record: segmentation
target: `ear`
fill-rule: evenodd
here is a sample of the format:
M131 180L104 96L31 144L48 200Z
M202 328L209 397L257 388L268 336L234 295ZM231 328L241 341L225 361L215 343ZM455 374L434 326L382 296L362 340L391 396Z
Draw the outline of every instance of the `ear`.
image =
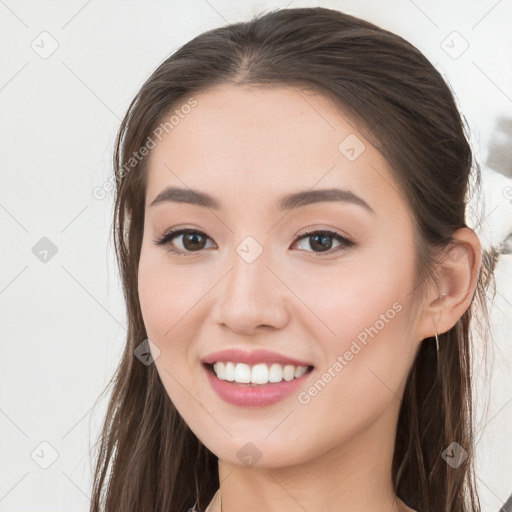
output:
M417 334L419 339L435 336L435 332L441 334L451 329L461 317L470 305L477 285L482 259L482 250L478 237L474 231L468 228L462 228L453 233L454 243L450 244L443 254L440 261L436 265L436 273L438 277L436 284L430 286L423 308L421 318L417 326Z

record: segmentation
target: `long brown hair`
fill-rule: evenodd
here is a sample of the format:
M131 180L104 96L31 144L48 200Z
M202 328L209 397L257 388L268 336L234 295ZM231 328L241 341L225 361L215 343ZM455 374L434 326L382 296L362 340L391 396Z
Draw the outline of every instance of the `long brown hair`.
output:
M167 132L173 123L164 123L180 105L191 104L192 96L217 85L230 83L264 87L306 87L329 97L385 156L415 221L418 289L422 291L428 279L435 279L434 265L451 242L454 231L466 226L466 207L471 185L478 187L480 176L469 145L466 128L449 87L423 54L404 39L363 20L335 10L319 8L276 9L242 22L207 31L185 44L162 63L146 81L130 105L119 129L114 156L116 191L112 229L127 309L128 329L123 357L105 392L113 387L101 435L95 468L91 512L156 512L184 512L197 501L197 510L204 510L219 485L216 456L203 446L182 419L166 393L154 364L145 366L134 355L134 350L147 338L138 297L137 276L143 231L147 169L141 148L150 146L163 122ZM487 321L486 290L492 279L496 254L485 251L478 283L471 305L452 329L439 336L440 354L437 358L435 338L424 339L408 376L400 412L391 474L398 498L420 512L480 512L473 465L474 458L471 339L470 323L477 307L481 318ZM445 462L442 453L455 441L467 452L467 457L456 469Z

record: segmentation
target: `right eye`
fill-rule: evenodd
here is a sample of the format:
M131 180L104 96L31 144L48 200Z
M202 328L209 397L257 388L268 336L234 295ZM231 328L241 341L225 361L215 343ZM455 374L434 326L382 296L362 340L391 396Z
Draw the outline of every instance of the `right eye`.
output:
M206 240L210 238L204 233L200 231L188 228L180 229L172 229L167 231L161 238L154 241L155 245L167 246L168 252L174 253L180 255L187 255L190 253L201 251L204 247ZM181 243L182 248L177 248L172 245L172 241L179 237L183 237Z

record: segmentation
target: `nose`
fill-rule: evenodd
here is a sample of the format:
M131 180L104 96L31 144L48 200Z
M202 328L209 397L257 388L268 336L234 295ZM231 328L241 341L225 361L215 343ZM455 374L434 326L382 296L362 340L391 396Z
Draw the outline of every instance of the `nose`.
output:
M252 262L247 261L236 252L231 260L231 268L216 288L218 289L213 308L213 317L216 324L229 329L238 334L251 335L261 330L268 329L283 329L289 321L289 294L291 293L279 278L279 269L269 261L264 252Z

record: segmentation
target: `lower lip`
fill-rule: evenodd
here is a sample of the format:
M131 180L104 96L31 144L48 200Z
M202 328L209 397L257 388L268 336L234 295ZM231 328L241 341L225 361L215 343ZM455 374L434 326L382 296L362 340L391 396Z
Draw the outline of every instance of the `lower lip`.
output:
M272 405L286 398L300 388L314 371L310 371L298 378L288 381L283 380L278 383L270 383L263 385L251 385L222 380L217 377L214 372L204 365L200 365L206 373L211 386L218 396L226 402L236 406L255 407L260 407Z

